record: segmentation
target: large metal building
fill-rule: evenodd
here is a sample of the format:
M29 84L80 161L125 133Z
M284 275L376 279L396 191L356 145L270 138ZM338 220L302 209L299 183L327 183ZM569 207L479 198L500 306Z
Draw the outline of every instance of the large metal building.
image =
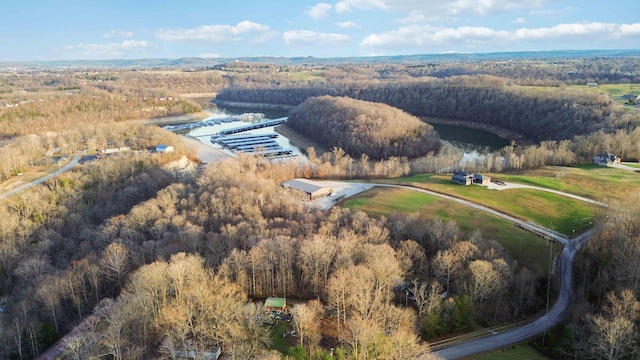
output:
M329 187L323 186L310 180L302 179L292 179L281 184L284 188L289 188L303 192L308 196L309 200L314 200L323 197L329 196L333 192L333 188Z

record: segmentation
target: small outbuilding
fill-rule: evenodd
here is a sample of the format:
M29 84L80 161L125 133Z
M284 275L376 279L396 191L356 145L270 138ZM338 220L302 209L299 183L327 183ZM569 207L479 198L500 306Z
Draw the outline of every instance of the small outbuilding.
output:
M484 185L489 185L491 181L491 177L475 173L477 174L473 174L473 184Z
M167 153L172 152L174 151L174 147L169 145L160 144L156 146L156 152L161 153Z
M310 180L302 179L292 179L281 184L284 188L288 188L296 190L305 193L308 197L309 200L313 200L324 197L328 196L333 193L333 187L323 186Z
M265 300L264 306L266 310L271 311L278 311L282 312L286 311L286 298L282 298L270 297Z
M621 162L621 158L613 154L606 152L608 153L600 153L594 156L593 160L593 164L598 165L604 166L619 165Z
M472 184L473 182L473 178L474 174L473 173L469 173L462 171L457 171L453 174L452 178L452 182L458 184L467 186Z

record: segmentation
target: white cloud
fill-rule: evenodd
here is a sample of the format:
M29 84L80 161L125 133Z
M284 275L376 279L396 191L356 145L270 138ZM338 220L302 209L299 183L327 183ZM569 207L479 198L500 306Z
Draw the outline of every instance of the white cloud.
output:
M513 24L524 24L528 22L524 19L525 18L520 17L512 21Z
M195 28L187 29L164 29L156 31L155 35L160 39L167 41L207 42L208 43L220 43L238 41L244 39L245 36L254 36L251 41L265 41L264 39L272 38L274 34L269 26L264 25L248 21L242 21L235 25L206 25Z
M581 8L569 6L562 9L533 9L529 11L529 14L538 16L549 17L554 17L579 10Z
M385 2L390 0L343 0L335 4L335 8L338 13L342 13L351 11L353 9L365 10L376 9L381 9L385 10L389 8Z
M258 34L249 39L249 44L254 45L263 44L271 40L277 36L279 32L272 30L268 30L266 31Z
M129 38L133 37L134 33L130 31L123 31L113 30L113 29L103 35L104 38L117 37L125 38Z
M91 56L120 56L143 49L152 47L149 42L142 40L126 40L120 43L105 43L103 44L97 43L70 45L63 47L64 50L75 52L78 51Z
M466 26L454 28L436 27L420 24L407 25L394 30L375 34L370 34L361 41L360 45L365 47L384 48L409 48L430 46L435 47L476 48L481 46L495 48L514 43L547 41L555 43L581 40L587 43L591 41L618 38L626 36L630 38L635 35L640 34L640 23L632 24L593 23L560 24L552 27L532 28L521 28L514 31L497 30L485 27L472 27Z
M340 22L336 23L337 26L341 28L360 28L361 26L352 21L346 21L344 22Z
M350 40L348 36L342 34L330 33L320 33L308 30L294 30L290 31L283 32L283 39L286 44L291 45L346 45Z
M411 11L408 16L397 20L397 22L404 24L414 23L425 22L427 21L427 17L425 15L418 11Z
M640 23L636 23L634 24L622 24L620 27L619 31L620 35L626 36L629 35L640 35Z
M456 0L445 1L438 0L342 0L335 4L335 8L338 13L348 12L354 9L363 10L367 10L376 9L420 14L431 17L436 16L456 16L464 14L478 14L483 15L518 10L526 10L537 9L553 2L559 2L560 0Z
M313 6L308 8L305 12L307 16L313 19L318 20L319 20L325 17L331 12L332 8L333 8L331 4L323 3L317 3L317 4Z
M530 29L526 28L519 29L515 31L515 37L518 39L528 40L551 39L570 36L599 35L610 35L616 32L620 27L620 25L607 23L592 23L561 24L551 27Z

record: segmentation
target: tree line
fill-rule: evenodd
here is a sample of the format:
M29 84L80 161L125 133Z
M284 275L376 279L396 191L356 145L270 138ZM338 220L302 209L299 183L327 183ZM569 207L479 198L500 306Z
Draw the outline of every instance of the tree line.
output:
M334 85L299 86L286 88L276 87L246 88L241 87L225 88L219 92L217 99L253 103L266 103L298 105L308 98L322 95L343 96L366 101L384 103L403 110L415 116L455 119L464 122L473 122L493 125L523 134L533 141L570 139L577 135L585 135L601 130L611 132L617 129L626 130L635 128L639 122L636 117L613 104L607 95L576 91L567 87L547 88L543 91L527 87L508 85L504 79L483 75L438 79L384 82L345 83Z

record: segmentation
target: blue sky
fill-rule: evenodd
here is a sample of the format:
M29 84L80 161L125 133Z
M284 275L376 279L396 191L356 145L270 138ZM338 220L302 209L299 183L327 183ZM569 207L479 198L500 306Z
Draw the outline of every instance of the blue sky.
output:
M0 27L0 61L203 57L294 56L330 57L384 55L435 54L452 52L467 53L518 51L600 49L640 49L640 5L637 0L566 0L340 0L336 1L274 0L3 0Z

